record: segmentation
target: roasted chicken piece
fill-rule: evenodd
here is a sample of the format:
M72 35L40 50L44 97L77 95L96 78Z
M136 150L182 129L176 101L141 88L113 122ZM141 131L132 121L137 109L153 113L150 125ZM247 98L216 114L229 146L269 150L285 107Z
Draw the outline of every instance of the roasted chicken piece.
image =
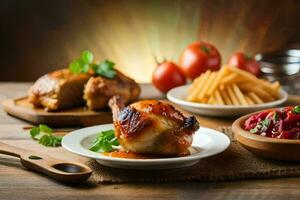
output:
M115 96L109 101L109 106L111 107L113 114L113 118L115 129L115 134L121 146L130 151L135 153L154 154L169 156L178 156L188 153L188 148L192 145L193 133L200 127L195 117L185 117L171 105L157 100L145 100L136 102L126 107L122 98Z
M101 109L107 106L109 100L112 96L117 95L121 96L125 103L132 102L138 98L140 94L140 86L132 79L126 76L120 72L116 70L116 76L112 79L107 78L100 76L90 78L85 87L84 92L84 98L86 101L88 108L94 110Z
M29 90L28 94L29 100L35 107L44 107L48 111L55 111L80 105L84 103L83 94L84 86L91 76L86 74L73 74L67 69L58 70L47 74L38 79L34 84Z

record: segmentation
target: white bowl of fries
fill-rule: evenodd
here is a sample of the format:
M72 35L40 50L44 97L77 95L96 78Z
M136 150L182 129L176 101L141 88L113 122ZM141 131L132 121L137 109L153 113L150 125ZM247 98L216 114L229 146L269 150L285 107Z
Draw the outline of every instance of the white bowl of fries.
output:
M194 80L192 84L174 88L167 93L167 98L172 102L184 108L186 110L198 114L210 116L231 117L236 116L240 116L248 113L278 106L286 101L289 95L285 91L281 89L279 82L272 83L262 79L260 79L247 72L231 66L224 66L218 71L213 72L211 71L207 71Z

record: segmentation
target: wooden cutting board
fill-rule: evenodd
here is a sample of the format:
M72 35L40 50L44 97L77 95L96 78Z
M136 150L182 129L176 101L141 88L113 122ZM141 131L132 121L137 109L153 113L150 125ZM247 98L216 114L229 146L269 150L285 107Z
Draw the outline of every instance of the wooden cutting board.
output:
M91 111L84 107L73 108L57 112L48 112L41 108L34 108L32 104L29 102L27 97L23 97L21 98L4 100L2 103L3 109L9 114L15 117L31 122L35 124L45 124L55 126L88 126L100 124L111 123L112 121L112 115L109 109L104 110L100 111Z
M28 101L27 97L20 98L13 98L2 101L2 105L4 110L9 114L15 117L25 120L34 124L46 124L52 126L89 126L103 124L112 122L112 115L109 109L98 111L91 111L84 107L73 108L57 112L47 112L42 108L34 108ZM140 99L159 99L164 98L164 95L157 90L150 84L144 84L140 84L141 91Z

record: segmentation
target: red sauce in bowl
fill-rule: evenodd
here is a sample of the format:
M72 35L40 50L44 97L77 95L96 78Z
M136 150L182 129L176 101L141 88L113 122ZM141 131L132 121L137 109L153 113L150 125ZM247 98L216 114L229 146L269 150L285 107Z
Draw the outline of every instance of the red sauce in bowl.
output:
M282 139L300 139L300 106L296 106L294 107L291 106L278 109L272 109L261 112L251 116L244 123L243 129L255 134L267 137Z

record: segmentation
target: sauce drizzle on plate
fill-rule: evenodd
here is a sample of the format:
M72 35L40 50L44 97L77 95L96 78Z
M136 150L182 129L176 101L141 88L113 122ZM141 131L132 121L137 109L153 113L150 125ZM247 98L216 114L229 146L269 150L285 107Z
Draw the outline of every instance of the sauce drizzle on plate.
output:
M184 154L185 155L175 156L166 156L162 155L146 154L141 154L128 151L124 150L125 149L122 149L118 150L110 152L103 152L102 154L109 157L123 158L130 159L150 159L165 158L176 157L180 157L190 155L190 153Z

